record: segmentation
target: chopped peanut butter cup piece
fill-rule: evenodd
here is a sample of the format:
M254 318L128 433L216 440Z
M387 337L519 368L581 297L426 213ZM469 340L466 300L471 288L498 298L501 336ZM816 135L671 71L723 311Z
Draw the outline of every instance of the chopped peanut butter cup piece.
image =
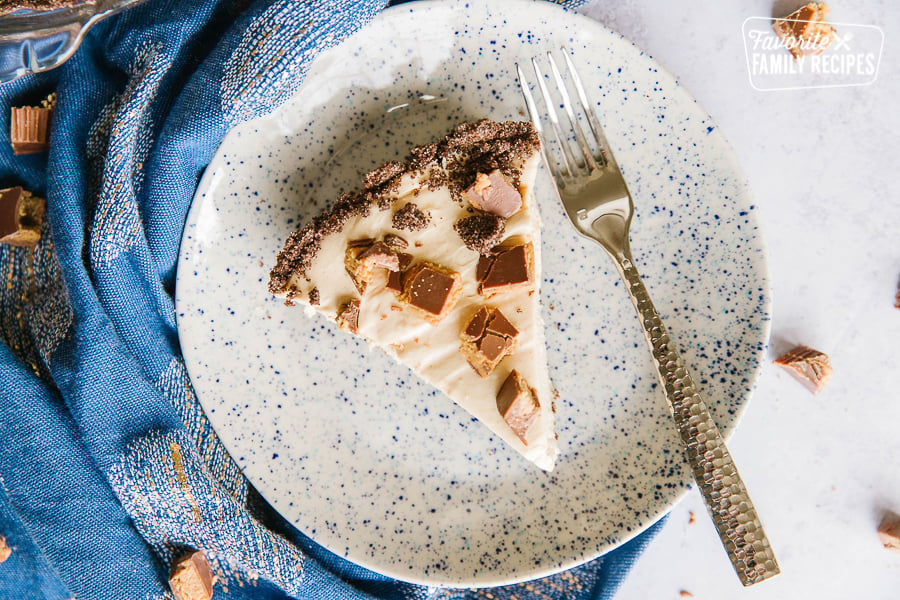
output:
M540 405L535 390L529 386L523 376L513 369L502 385L497 395L496 401L498 410L515 434L527 445L527 433L532 424L536 421L540 413Z
M378 267L387 269L391 271L395 271L399 270L399 261L396 253L385 242L375 242L361 253L357 258L359 262L371 265L373 267Z
M360 300L354 298L343 304L339 309L335 320L339 328L354 334L358 333L358 325L360 309Z
M169 585L176 600L211 600L213 593L213 574L206 555L201 549L182 556L173 564L169 578Z
M519 240L507 240L504 244L494 247L489 254L480 257L476 270L476 276L479 282L479 292L486 297L512 289L533 286L534 249L532 243Z
M383 241L391 248L395 250L404 250L408 248L409 244L407 240L400 236L392 233L389 233L384 236Z
M520 210L523 204L522 197L517 188L513 186L499 170L495 170L488 174L478 173L475 182L465 192L465 196L474 207L486 212L494 214L504 218L508 218Z
M498 364L515 349L518 333L516 329L497 308L481 307L469 320L460 336L461 340L461 351L475 371L482 377L486 377L491 374Z
M360 294L364 294L372 275L372 266L364 263L359 260L359 256L367 249L366 245L359 244L355 242L348 243L345 253L344 264L346 272L350 277Z
M34 196L29 192L18 186L0 191L0 242L16 246L34 246L40 239L46 203L43 199Z
M4 536L0 535L0 563L1 563L8 559L11 555L12 551L7 544Z
M453 306L462 290L461 279L459 274L429 262L421 262L410 268L403 278L403 291L400 297L401 301L405 302L415 309L432 323L436 323L443 319Z
M371 281L376 268L382 268L392 271L399 271L399 259L396 252L389 245L382 241L362 240L356 240L349 242L345 254L345 267L358 291L363 294Z
M821 391L831 378L833 372L828 355L804 345L800 345L776 359L775 364L783 367L795 378L815 394Z
M24 155L44 152L49 149L49 123L52 113L52 108L48 105L37 107L12 107L10 118L10 142L14 155Z
M888 512L884 516L878 528L878 533L881 541L885 548L896 553L900 553L900 515Z
M412 260L412 255L401 252L398 255L398 270L389 272L386 287L399 295L403 291L402 278L403 274L410 264Z
M826 50L835 39L835 29L824 20L830 12L830 8L824 3L808 3L782 19L777 19L773 24L773 29L796 60L806 56L820 54Z

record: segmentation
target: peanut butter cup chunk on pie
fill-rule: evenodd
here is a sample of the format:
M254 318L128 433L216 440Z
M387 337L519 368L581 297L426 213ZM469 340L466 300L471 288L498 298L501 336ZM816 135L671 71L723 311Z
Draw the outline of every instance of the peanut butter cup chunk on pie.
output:
M330 211L316 217L288 238L270 275L269 290L290 304L301 303L397 359L476 417L498 437L542 469L552 470L558 453L552 388L548 373L542 320L540 314L540 218L531 192L539 160L539 138L530 123L482 121L460 125L439 141L413 148L405 161L387 163L364 177L360 189L339 197Z

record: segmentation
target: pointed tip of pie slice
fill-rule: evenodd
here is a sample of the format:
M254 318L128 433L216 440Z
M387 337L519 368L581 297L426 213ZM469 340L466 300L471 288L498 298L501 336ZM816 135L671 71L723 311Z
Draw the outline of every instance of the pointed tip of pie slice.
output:
M559 452L557 444L555 440L548 440L547 449L531 454L525 454L525 457L541 469L547 472L552 472L555 468Z
M538 210L531 192L539 160L539 138L530 123L481 121L460 125L439 141L412 149L406 163L390 162L364 177L359 190L339 198L332 208L289 236L269 280L269 290L290 302L303 304L382 349L460 405L525 458L547 472L553 469L559 452L555 427L554 393L548 374L543 324L540 316L541 230ZM470 220L477 215L492 215L497 218Z

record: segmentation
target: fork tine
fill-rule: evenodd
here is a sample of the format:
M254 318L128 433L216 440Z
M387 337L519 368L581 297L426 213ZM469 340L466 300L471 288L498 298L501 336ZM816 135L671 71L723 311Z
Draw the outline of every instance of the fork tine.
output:
M547 56L551 69L552 74L556 82L557 88L562 100L564 110L569 120L571 128L575 132L576 141L581 151L589 170L594 170L597 166L586 137L580 123L576 117L567 88L555 60L550 52L547 52Z
M541 93L554 134L562 152L566 169L570 177L578 170L578 166L567 140L562 132L557 114L554 106L554 102L544 81L544 77L536 59L532 57L532 65L538 80L538 87Z
M560 172L556 160L551 161L546 146L546 137L527 79L520 65L516 62L516 69L520 85L525 99L526 107L530 119L541 140L541 151L544 161L556 181L560 178ZM569 172L570 177L572 172Z
M605 165L609 152L607 142L598 118L594 110L589 103L584 87L571 58L568 49L563 48L563 55L567 66L567 70L573 81L577 95L583 111L586 115L595 140L601 149L601 160Z

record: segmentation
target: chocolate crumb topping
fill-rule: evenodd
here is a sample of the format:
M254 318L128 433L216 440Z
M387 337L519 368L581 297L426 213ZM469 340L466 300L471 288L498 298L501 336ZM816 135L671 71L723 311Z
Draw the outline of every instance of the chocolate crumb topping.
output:
M395 161L390 161L378 167L378 168L364 176L363 181L364 188L368 190L372 190L381 188L387 184L394 185L399 183L399 177L403 175L406 169L402 163Z
M410 202L400 209L393 215L392 222L392 226L396 229L404 230L413 232L423 230L430 224L431 218L429 214L419 209L415 204Z
M431 168L422 180L422 181L429 191L435 191L448 184L448 177L445 170L438 168Z
M319 251L323 238L342 229L350 218L368 215L372 208L385 211L391 207L403 176L407 174L418 175L423 184L433 190L447 184L453 197L461 202L464 191L472 185L478 173L489 173L498 169L508 177L513 185L518 185L520 162L537 151L540 144L538 136L531 124L523 121L496 122L485 119L477 122L459 125L439 142L413 148L404 163L392 162L386 163L363 178L363 189L341 196L330 211L316 217L288 237L271 272L268 287L272 294L284 294L288 289L292 277L304 277Z
M310 290L308 296L310 306L315 306L319 305L320 301L320 294L318 288L315 287Z
M501 239L505 231L505 225L506 219L500 216L492 214L479 214L461 219L454 224L454 229L458 234L467 248L481 254L487 254Z

